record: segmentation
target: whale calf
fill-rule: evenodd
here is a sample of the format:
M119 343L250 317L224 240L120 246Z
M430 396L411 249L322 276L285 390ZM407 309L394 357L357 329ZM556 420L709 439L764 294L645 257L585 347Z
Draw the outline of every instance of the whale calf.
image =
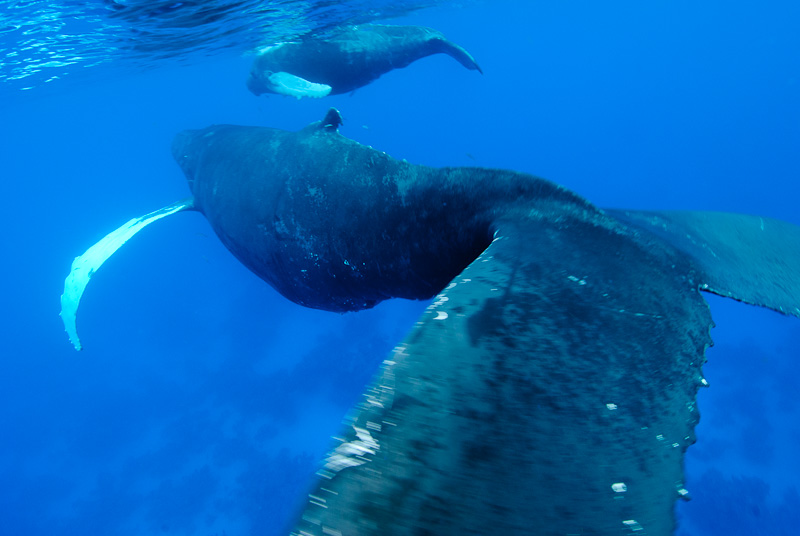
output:
M713 323L702 290L800 317L800 227L767 218L714 212L602 210L577 194L546 180L514 171L465 167L434 168L407 163L341 136L339 113L332 109L324 119L296 132L259 127L218 125L177 135L172 151L188 180L192 198L128 222L77 259L64 290L62 318L75 343L75 311L88 278L116 248L147 224L182 210L202 212L226 247L247 267L289 299L306 306L335 311L362 310L390 297L435 298L408 336L385 361L320 468L304 511L298 515L293 534L411 534L670 535L675 529L674 501L688 498L681 464L699 418L695 393L707 383L701 373Z
M247 83L248 88L255 94L274 93L298 97L320 97L350 92L368 84L391 70L405 67L417 60L440 52L451 56L468 69L482 71L472 56L465 49L447 40L439 31L419 26L398 26L365 24L340 30L326 38L312 37L296 42L283 43L263 49L254 62Z

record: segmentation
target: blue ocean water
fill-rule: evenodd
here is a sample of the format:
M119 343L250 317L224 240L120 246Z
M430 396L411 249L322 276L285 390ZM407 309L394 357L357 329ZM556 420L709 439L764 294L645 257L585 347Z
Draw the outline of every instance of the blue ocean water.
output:
M362 313L343 315L307 310L286 301L232 258L199 214L181 214L152 225L123 248L96 274L83 300L78 320L85 351L72 350L58 316L59 298L72 259L122 222L188 195L185 179L169 153L176 132L217 123L250 124L297 130L336 106L344 115L342 134L418 164L498 166L532 173L562 183L602 207L718 210L763 215L800 224L800 99L800 4L783 0L759 4L740 1L676 2L498 1L480 3L388 2L62 2L32 1L0 2L0 145L3 291L0 372L0 534L51 535L93 534L282 534L294 516L319 458L380 361L405 334L425 304L396 301ZM716 328L705 371L711 387L698 395L702 419L686 459L687 487L695 499L678 506L679 535L795 535L800 524L800 460L800 403L795 386L800 375L800 321L709 295ZM325 32L339 23L375 21L432 26L474 54L485 74L481 76L440 55L391 73L350 95L308 100L251 95L244 86L254 46L308 32Z

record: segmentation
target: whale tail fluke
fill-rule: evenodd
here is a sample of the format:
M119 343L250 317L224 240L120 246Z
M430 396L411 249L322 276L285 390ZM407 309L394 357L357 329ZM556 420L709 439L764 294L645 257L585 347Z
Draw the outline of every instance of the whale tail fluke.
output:
M683 452L693 441L697 417L695 395L701 383L705 349L710 345L711 312L698 293L688 292L683 277L688 264L661 248L619 233L614 222L578 205L540 211L527 205L496 220L492 244L451 282L421 316L404 342L389 356L333 445L293 534L320 536L331 534L633 534L668 535L674 533L674 502L687 493L683 486Z
M69 338L76 350L82 350L76 327L76 318L78 306L83 293L91 277L109 257L138 232L151 223L172 214L182 211L194 209L194 199L190 198L173 204L140 217L132 219L107 235L74 260L70 272L65 281L64 291L61 297L62 308L60 314Z
M649 211L605 210L627 224L665 240L688 255L697 270L696 277L701 290L771 309L784 314L800 317L800 227L770 218L731 213L698 211Z
M450 56L460 63L466 68L470 70L476 70L483 75L483 71L472 55L462 47L444 38L436 38L434 41L437 52L446 54Z

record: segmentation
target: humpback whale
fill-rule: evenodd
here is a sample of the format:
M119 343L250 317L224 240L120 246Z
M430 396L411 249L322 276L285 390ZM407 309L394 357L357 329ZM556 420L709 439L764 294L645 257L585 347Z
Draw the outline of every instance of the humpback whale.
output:
M466 167L431 168L400 161L339 134L340 116L333 108L324 119L295 132L259 127L218 125L177 134L172 152L187 178L193 197L123 224L74 261L62 298L62 317L73 344L79 348L74 316L88 278L111 253L147 224L180 211L201 211L224 244L240 261L291 301L336 312L364 309L390 297L434 298L407 338L386 359L324 461L293 531L298 535L526 534L669 535L675 530L674 501L690 497L684 486L682 461L698 423L697 390L707 384L701 373L713 323L702 292L710 292L800 318L800 227L768 218L715 212L603 210L569 190L541 178L514 171Z
M405 67L417 60L433 54L443 53L452 57L468 69L482 72L474 58L465 49L447 40L439 31L419 26L398 26L365 24L339 30L328 38L310 37L297 42L283 43L263 49L254 62L247 83L248 88L255 94L274 93L298 97L321 97L350 92L370 83L391 70Z

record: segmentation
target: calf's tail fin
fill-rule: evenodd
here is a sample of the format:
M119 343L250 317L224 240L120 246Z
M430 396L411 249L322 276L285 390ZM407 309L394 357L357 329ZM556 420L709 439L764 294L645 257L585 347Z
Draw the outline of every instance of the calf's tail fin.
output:
M460 63L466 68L470 70L476 70L482 74L483 72L473 56L462 47L442 37L435 40L437 52L446 54L450 56Z

